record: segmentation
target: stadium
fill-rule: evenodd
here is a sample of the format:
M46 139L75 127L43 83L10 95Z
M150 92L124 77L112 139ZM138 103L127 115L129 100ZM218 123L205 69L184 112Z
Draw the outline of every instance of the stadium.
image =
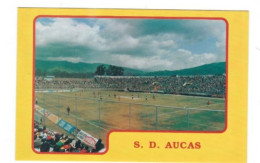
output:
M227 90L226 63L226 23L220 20L161 19L85 18L51 18L39 17L35 24L35 42L34 85L34 129L33 133L34 139L34 148L36 152L64 152L103 153L107 148L109 133L113 131L146 132L190 132L209 133L223 132L226 128L226 94Z
M48 116L39 120L47 127L61 131L58 120L61 119L75 127L75 131L65 130L72 135L77 135L76 129L85 131L95 138L100 138L106 145L107 139L107 135L110 131L121 130L174 131L212 131L214 132L223 131L225 127L225 82L226 80L225 75L206 75L202 76L157 77L149 77L145 76L141 77L127 76L96 76L92 79L74 79L54 78L50 80L42 79L37 79L35 85L35 94L37 107L44 108L43 115ZM53 120L55 115L58 121ZM66 110L69 106L70 111Z

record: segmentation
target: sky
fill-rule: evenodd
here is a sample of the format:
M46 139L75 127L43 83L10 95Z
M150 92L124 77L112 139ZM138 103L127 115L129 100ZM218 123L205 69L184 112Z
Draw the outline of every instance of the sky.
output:
M104 63L147 71L170 70L176 70L194 67L206 64L225 61L226 49L226 24L223 20L181 19L137 19L109 18L47 18L39 17L36 22L36 59L44 60L76 62L95 63Z

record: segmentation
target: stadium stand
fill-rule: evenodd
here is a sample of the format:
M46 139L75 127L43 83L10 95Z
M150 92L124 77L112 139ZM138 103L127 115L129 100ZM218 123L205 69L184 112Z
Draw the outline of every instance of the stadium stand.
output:
M64 152L85 153L92 153L101 152L104 148L104 146L101 139L98 140L94 148L83 143L75 137L66 135L62 133L58 132L48 129L44 126L43 126L36 122L34 122L34 148L36 152Z
M86 80L78 79L80 80L70 79L53 79L52 81L48 81L43 79L37 79L35 82L35 89L73 89L77 88L81 89L94 88L100 88L121 91L125 90L137 92L154 92L155 84L157 88L156 92L171 94L199 95L206 96L219 96L224 97L225 95L226 75L197 75L195 76L173 76L165 77L143 76L96 76L95 78Z

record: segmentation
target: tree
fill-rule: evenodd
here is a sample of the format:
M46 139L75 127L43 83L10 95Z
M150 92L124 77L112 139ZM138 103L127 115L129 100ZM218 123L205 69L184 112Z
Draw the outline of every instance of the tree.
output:
M120 76L124 75L124 69L121 67L116 66L112 65L109 65L108 69L106 70L106 74L112 76Z
M47 75L47 71L46 70L36 69L35 74L35 76L39 76L44 77Z
M35 76L42 76L43 72L41 69L36 69L35 74Z
M99 65L101 66L98 66L95 72L95 75L104 75L106 71L106 67L103 65Z

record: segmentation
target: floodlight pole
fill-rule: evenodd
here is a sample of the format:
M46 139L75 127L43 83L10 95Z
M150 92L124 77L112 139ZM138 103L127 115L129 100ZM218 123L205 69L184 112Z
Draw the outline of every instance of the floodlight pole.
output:
M101 136L101 125L100 127L101 123L101 118L100 120L101 114L101 110L100 105L101 99L99 99L98 102L98 116L99 126L98 124L99 128L99 139Z
M58 96L58 119L60 119L60 106L61 108L60 101L60 96Z
M45 101L45 94L43 92L43 102L44 106L43 104L44 108L43 119L44 127L45 125L46 118L45 115L46 106Z
M77 122L78 124L77 119L77 114L78 116L77 111L77 97L75 97L75 117L76 127L77 129Z
M131 102L129 105L129 130L131 127L131 117L132 119L131 114Z
M58 123L61 118L60 117L60 110L61 106L60 101L61 96L59 94L58 97ZM58 128L59 133L60 132L60 128Z
M187 130L190 130L190 125L189 121L190 117L189 118L190 114L190 109L188 108L186 108L187 114Z
M155 111L156 115L155 113L156 119L156 130L158 130L158 106L156 106Z

